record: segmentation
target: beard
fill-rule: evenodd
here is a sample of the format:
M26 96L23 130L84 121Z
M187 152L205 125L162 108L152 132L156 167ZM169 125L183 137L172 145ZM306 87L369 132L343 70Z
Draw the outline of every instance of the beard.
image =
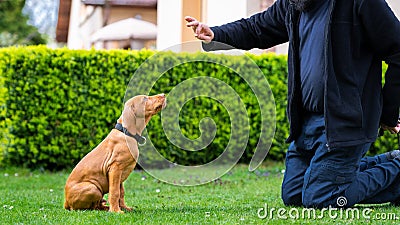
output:
M296 10L301 11L308 11L314 4L314 3L318 1L319 0L290 0L291 3L293 3L296 9Z

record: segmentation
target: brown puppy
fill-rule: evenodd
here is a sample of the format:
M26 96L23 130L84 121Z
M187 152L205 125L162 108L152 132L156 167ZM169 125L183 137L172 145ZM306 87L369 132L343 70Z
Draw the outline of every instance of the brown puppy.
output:
M65 199L64 208L70 210L88 209L107 210L114 212L122 212L121 208L130 212L131 208L126 206L124 200L124 190L123 183L135 167L139 153L137 145L145 143L145 139L141 135L141 134L151 117L166 107L166 99L164 94L160 94L153 96L146 96L142 95L133 97L126 102L121 116L116 126L103 141L80 161L73 170L67 180L65 188ZM109 208L104 204L107 202L103 199L103 195L109 193Z

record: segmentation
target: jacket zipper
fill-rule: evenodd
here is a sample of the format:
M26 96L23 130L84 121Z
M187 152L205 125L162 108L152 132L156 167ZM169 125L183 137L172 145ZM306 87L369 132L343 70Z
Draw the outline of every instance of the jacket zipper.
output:
M295 95L297 88L296 86L298 81L296 79L296 72L298 73L299 72L297 68L298 67L298 63L296 61L296 57L300 54L296 51L296 47L298 50L298 30L300 18L300 15L297 16L297 21L294 21L294 17L295 11L293 3L290 3L289 21L291 21L292 31L293 33L292 38L291 50L293 55L292 59L293 69L293 76L292 91L290 96L291 100L291 104L298 104L298 101L294 102L295 100ZM292 112L294 107L290 106L288 108L288 113L292 120L293 120ZM288 140L293 139L293 133L296 131L291 131L289 136ZM292 126L291 130L294 128ZM298 119L297 117L297 121L298 123Z
M325 58L325 63L324 67L325 72L324 76L325 76L324 97L324 109L325 129L325 133L327 142L326 147L327 147L329 151L331 147L335 147L335 144L331 144L328 137L329 137L328 123L327 112L327 83L329 71L328 68L328 52L330 40L331 38L329 37L331 33L331 26L333 15L334 8L335 6L336 0L332 0L329 11L329 19L326 24L325 33L325 48L324 52Z

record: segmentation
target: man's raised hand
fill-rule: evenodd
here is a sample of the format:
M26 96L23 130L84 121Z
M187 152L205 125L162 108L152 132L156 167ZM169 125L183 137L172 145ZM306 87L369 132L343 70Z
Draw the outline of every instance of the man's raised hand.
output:
M192 28L194 32L195 37L200 40L201 40L206 43L210 43L213 39L214 38L214 34L212 30L207 25L200 22L194 18L189 16L186 16L185 19L187 22L186 26Z

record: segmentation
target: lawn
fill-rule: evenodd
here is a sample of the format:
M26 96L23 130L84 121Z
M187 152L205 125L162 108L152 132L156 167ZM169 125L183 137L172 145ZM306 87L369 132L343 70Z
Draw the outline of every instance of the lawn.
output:
M126 195L125 199L128 206L134 206L134 211L123 214L95 211L68 211L63 209L63 189L68 172L51 173L47 172L31 171L24 169L0 169L0 224L123 224L367 224L397 224L398 220L394 220L392 216L400 216L400 208L393 207L386 205L372 207L362 206L356 208L360 213L360 218L345 216L345 212L335 211L336 217L320 210L314 212L307 217L308 212L304 213L304 209L284 207L280 197L280 186L282 178L283 164L269 162L254 172L249 172L246 165L239 165L220 179L204 185L189 187L176 186L160 182L142 171L134 171L125 183ZM362 216L363 211L367 211L366 217Z

